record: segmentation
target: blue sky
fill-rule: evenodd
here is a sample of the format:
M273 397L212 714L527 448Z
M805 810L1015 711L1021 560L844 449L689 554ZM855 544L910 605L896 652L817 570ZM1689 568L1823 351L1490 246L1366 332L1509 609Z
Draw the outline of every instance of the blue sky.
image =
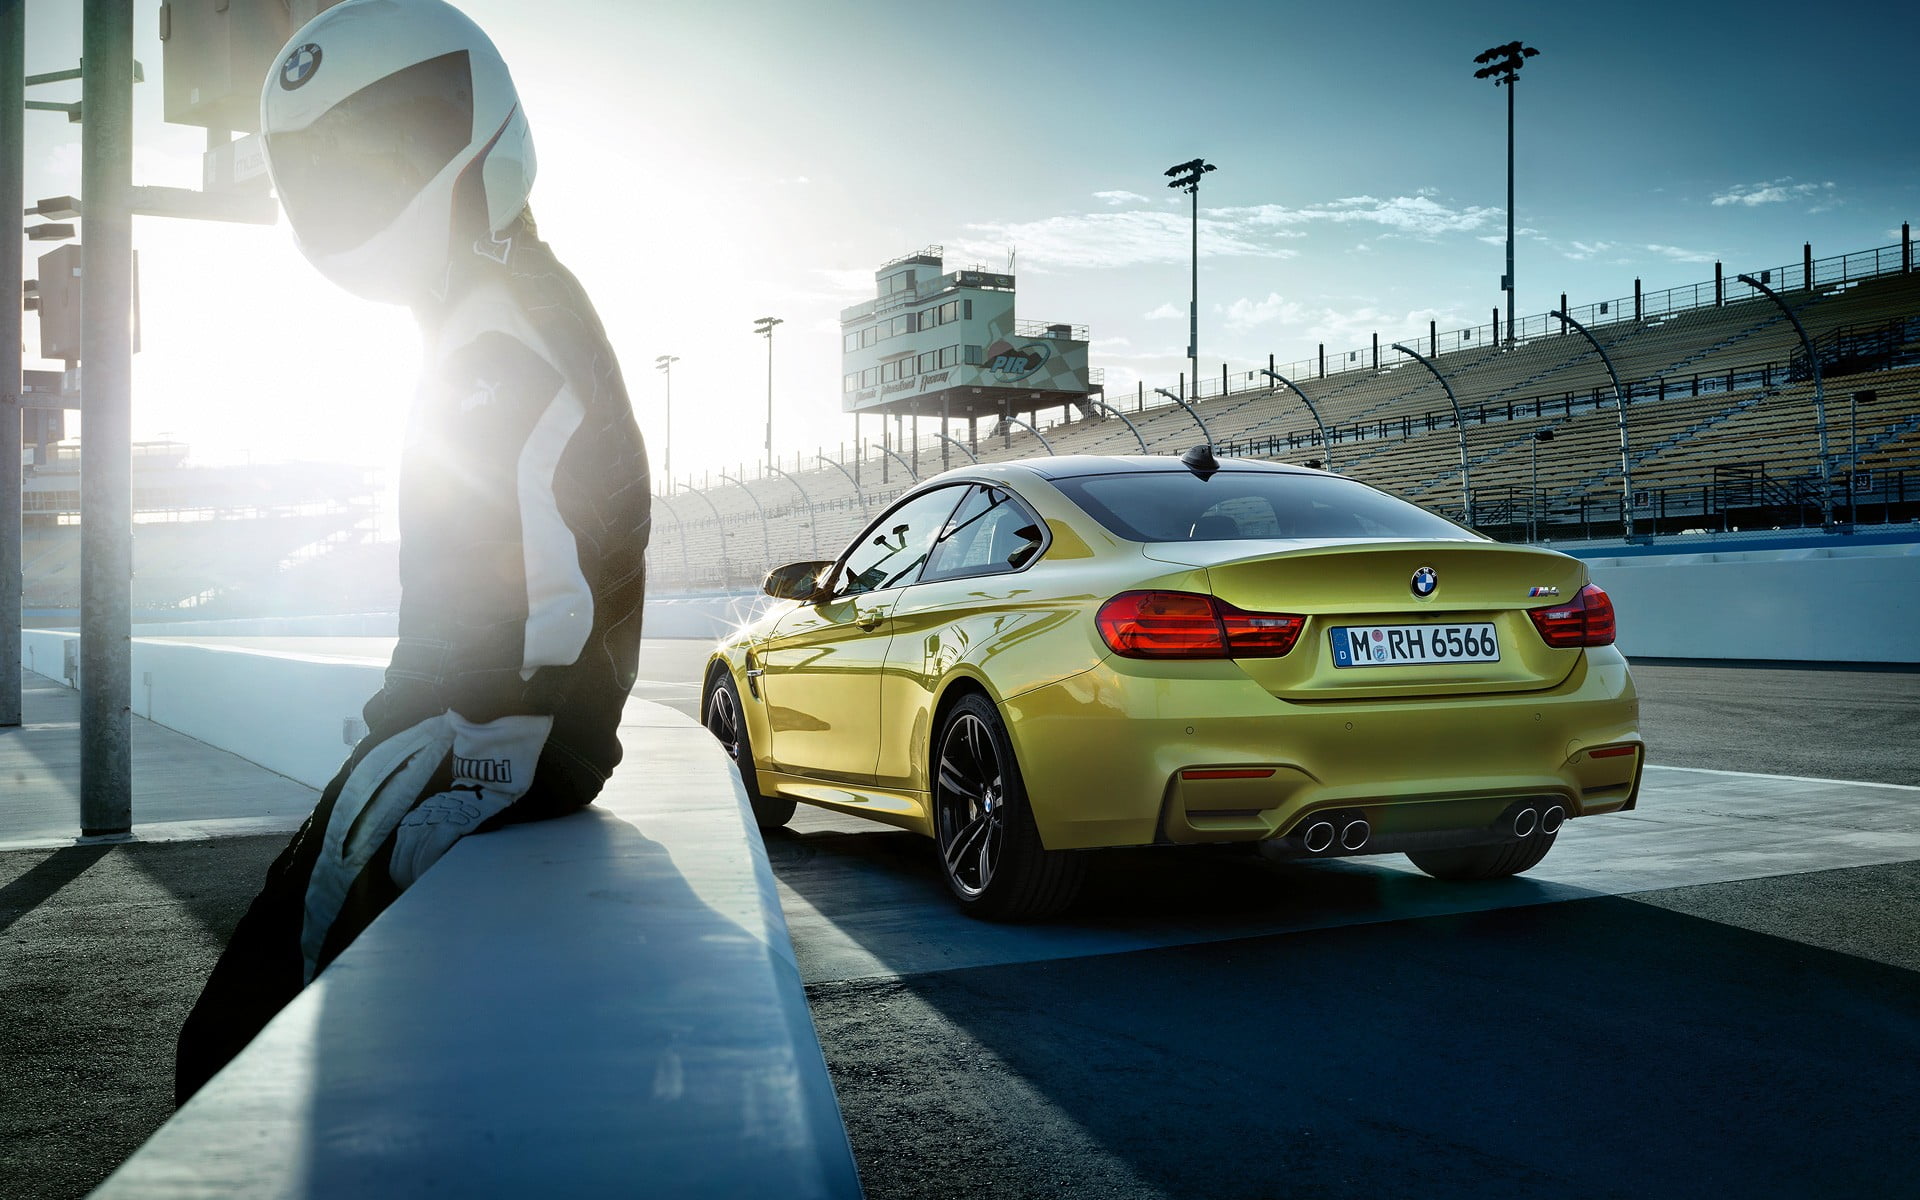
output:
M1517 37L1538 48L1518 87L1518 312L1630 294L1636 276L1651 290L1762 267L1885 244L1920 211L1909 65L1920 17L1896 5L1160 4L610 3L474 0L464 6L498 41L520 85L542 161L532 200L544 233L585 282L610 330L657 460L665 428L654 356L675 353L675 472L728 469L753 457L765 395L765 343L750 333L755 316L783 316L775 357L776 439L788 455L851 437L839 404L838 309L868 296L881 261L942 243L951 269L978 262L1000 270L1014 247L1021 316L1088 324L1111 390L1170 385L1185 365L1188 201L1165 187L1164 168L1199 155L1218 166L1201 189L1200 338L1202 371L1294 360L1425 330L1482 324L1503 300L1505 95L1471 75L1476 52ZM135 434L181 436L209 459L314 455L390 462L389 414L405 405L416 356L404 315L336 293L293 253L286 231L140 221L146 348L137 364ZM136 182L194 184L201 135L158 124L158 86L146 83L137 116ZM74 126L30 113L28 198L79 190ZM78 53L78 4L29 0L29 71L56 70ZM138 53L157 77L156 3L137 5Z

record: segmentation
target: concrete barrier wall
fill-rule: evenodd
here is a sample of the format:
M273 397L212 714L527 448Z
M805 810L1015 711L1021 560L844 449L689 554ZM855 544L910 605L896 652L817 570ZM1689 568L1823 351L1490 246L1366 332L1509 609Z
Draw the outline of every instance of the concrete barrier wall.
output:
M620 728L626 759L595 806L562 820L511 827L461 841L93 1195L100 1198L533 1196L854 1197L861 1189L762 844L732 766L705 730L672 709L632 700Z
M1628 656L1824 662L1920 663L1920 626L1906 609L1920 593L1920 544L1589 558L1591 576L1615 602L1619 627L1618 644Z
M163 642L136 638L132 643L132 712L318 789L324 786L339 768L360 731L346 726L358 722L363 705L381 686L384 667L295 654L221 648L215 644ZM28 631L23 636L22 658L29 670L58 679L65 678L65 645L78 642L76 633Z

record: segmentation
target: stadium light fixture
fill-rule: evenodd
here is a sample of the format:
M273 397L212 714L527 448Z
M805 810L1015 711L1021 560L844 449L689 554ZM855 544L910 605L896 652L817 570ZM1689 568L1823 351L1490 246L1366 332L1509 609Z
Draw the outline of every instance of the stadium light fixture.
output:
M1490 48L1475 57L1474 62L1483 65L1475 73L1475 79L1493 78L1496 86L1507 86L1508 110L1506 273L1502 278L1502 288L1507 298L1506 345L1514 345L1515 289L1514 116L1514 87L1525 59L1539 55L1538 50L1514 41Z
M1217 168L1200 157L1167 169L1164 174L1170 178L1169 187L1186 191L1192 198L1192 287L1190 305L1190 336L1188 355L1191 365L1190 377L1194 380L1197 401L1200 376L1198 368L1197 342L1197 195L1201 176Z
M765 432L765 449L769 466L773 463L773 329L779 324L784 323L782 319L769 316L756 319L754 329L755 333L766 337L768 353L767 400L767 412Z
M672 490L673 482L671 467L671 365L680 359L676 356L665 354L656 357L656 369L663 373L665 380L665 414L666 426L664 452L664 472L666 476L668 492Z
M1769 285L1749 274L1740 274L1737 278L1770 299L1789 319L1796 329L1808 359L1813 381L1818 439L1818 471L1823 529L1831 529L1834 523L1831 489L1831 469L1822 375L1818 353L1804 326L1793 308Z

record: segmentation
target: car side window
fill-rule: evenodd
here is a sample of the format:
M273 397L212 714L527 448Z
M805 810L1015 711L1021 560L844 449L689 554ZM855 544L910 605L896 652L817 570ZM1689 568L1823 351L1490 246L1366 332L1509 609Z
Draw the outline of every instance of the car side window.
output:
M955 512L933 552L921 581L970 577L1018 570L1044 545L1044 524L1005 490L976 484Z
M958 485L940 488L917 497L891 511L868 529L849 551L836 581L835 596L852 595L913 582L966 488Z

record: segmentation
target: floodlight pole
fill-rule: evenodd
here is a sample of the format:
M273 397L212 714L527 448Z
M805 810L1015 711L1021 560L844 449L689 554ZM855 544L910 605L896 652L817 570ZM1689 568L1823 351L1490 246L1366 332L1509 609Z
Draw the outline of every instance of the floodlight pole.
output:
M765 447L768 466L774 462L773 439L773 328L784 321L782 319L768 316L756 319L754 332L767 338L767 410L765 436Z
M1775 303L1794 325L1807 354L1814 384L1819 457L1818 470L1821 492L1822 529L1831 529L1833 524L1828 435L1825 410L1822 374L1816 349L1804 326L1794 311L1776 291L1749 274L1741 274L1736 278L1762 293Z
M1472 491L1470 483L1468 452L1464 416L1456 397L1445 376L1424 356L1401 343L1394 343L1392 348L1408 355L1423 365L1440 382L1448 397L1456 418L1456 427L1459 435L1463 498L1465 522L1469 527L1475 524Z
M1214 440L1207 426L1194 407L1189 405L1183 400L1172 392L1163 388L1155 388L1156 393L1170 400L1188 413L1200 427L1208 445L1213 445Z
M1507 296L1507 319L1506 344L1510 347L1514 344L1515 294L1515 210L1514 163L1515 121L1514 86L1526 58L1537 56L1539 51L1515 41L1483 51L1474 61L1484 66L1475 73L1475 78L1494 78L1495 86L1507 87L1508 104L1506 273L1501 284Z
M0 211L6 215L0 223L0 425L0 728L23 724L21 640L23 617L22 477L21 316L23 265L21 234L24 188L25 0L0 0Z
M86 206L82 261L82 360L85 403L81 488L81 836L127 835L131 824L130 716L131 670L131 488L132 128L133 41L132 0L86 0L83 17L82 140L82 192Z
M656 357L656 368L663 373L665 381L665 424L664 469L668 490L672 491L673 479L671 468L671 365L680 359L676 356L664 354Z
M1606 350L1588 328L1562 311L1554 310L1548 315L1570 325L1588 341L1599 354L1610 377L1617 405L1623 487L1622 492L1623 534L1630 539L1634 536L1633 521L1633 492L1632 488L1627 396L1614 365Z
M1197 196L1201 176L1217 168L1200 158L1168 168L1163 174L1172 178L1167 187L1184 190L1192 197L1191 246L1191 266L1192 282L1190 306L1190 337L1188 354L1191 364L1191 377L1194 381L1197 401L1200 376L1198 368L1197 341Z
M1270 369L1262 368L1261 373L1268 376L1291 390L1302 399L1319 429L1326 454L1327 469L1331 472L1335 469L1331 438L1325 425L1311 399L1297 385L1284 376Z

